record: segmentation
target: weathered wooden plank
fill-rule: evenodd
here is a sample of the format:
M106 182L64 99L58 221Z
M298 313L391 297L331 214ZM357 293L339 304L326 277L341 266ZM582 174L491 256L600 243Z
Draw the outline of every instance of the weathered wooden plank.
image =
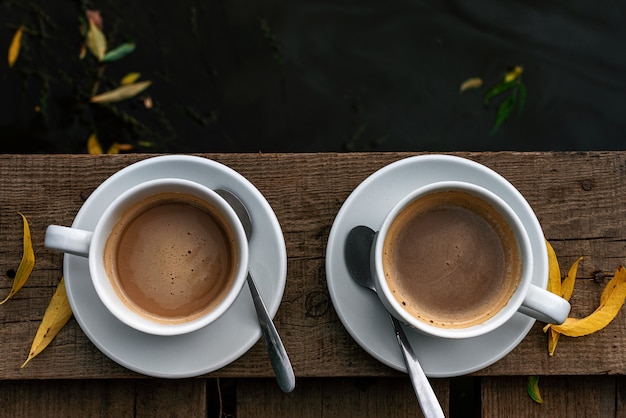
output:
M135 386L135 418L145 417L168 416L195 417L210 416L207 412L207 383L206 379L198 379L166 380L160 379L158 380L139 380Z
M626 417L626 376L616 376L616 407L615 418L622 418Z
M527 393L527 377L494 377L482 378L481 390L482 394L482 409L484 418L513 416L518 417L614 417L616 410L616 377L604 376L583 377L541 376L539 382L540 390L544 404L538 404L531 400Z
M298 417L302 418L326 416L357 417L423 417L408 378L403 378L369 378L300 379L294 392L287 394L282 393L275 383L267 379L257 379L239 380L237 387L237 417L255 416L259 418L268 417ZM436 379L432 381L433 387L444 409L444 413L448 416L449 383L448 379Z
M204 155L236 169L258 187L274 209L283 229L288 252L288 275L284 298L275 320L299 377L332 376L402 376L372 358L353 341L342 326L331 304L325 281L324 258L327 238L335 216L347 196L362 180L386 164L411 155L407 153L362 153L358 154L218 154ZM96 378L139 377L105 358L86 338L73 319L47 350L24 369L20 369L47 303L61 275L61 256L43 247L43 233L49 223L69 224L85 199L103 180L118 170L149 155L86 156L54 155L0 155L0 294L6 294L21 255L21 221L16 212L21 210L30 220L37 259L36 267L28 284L15 298L0 308L0 379ZM573 299L573 314L583 315L594 310L603 286L626 255L626 179L626 152L544 153L503 153L458 153L493 168L509 179L524 195L535 210L560 259L563 273L579 255L585 255ZM565 375L626 373L625 315L623 311L607 329L586 338L562 338L554 358L547 356L545 337L538 325L511 354L477 375L512 375L545 374ZM271 377L272 372L263 344L259 343L237 361L211 375L224 377ZM574 354L577 362L568 361Z
M74 380L0 381L0 403L2 407L2 416L19 418L42 417L110 417L115 418L136 417L175 416L196 417L207 416L206 383L204 379L173 380Z

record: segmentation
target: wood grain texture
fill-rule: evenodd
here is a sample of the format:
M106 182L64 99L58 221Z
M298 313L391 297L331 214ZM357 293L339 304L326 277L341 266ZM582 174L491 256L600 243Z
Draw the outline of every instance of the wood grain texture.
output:
M481 386L483 418L513 416L521 418L542 417L611 417L616 416L616 377L585 377L541 376L539 382L540 391L544 404L539 404L531 400L527 393L526 387L527 377L493 377L483 378Z
M0 381L0 402L2 406L0 416L18 418L45 417L95 417L128 418L167 416L194 417L207 416L207 401L206 380L194 379L170 381L164 380L127 380L50 380L28 381Z
M365 380L351 378L301 379L293 393L287 395L281 394L275 383L266 379L251 379L237 386L237 417L255 417L259 418L288 417L310 418L321 417L423 417L408 378L402 378L378 378ZM448 416L448 400L449 396L447 380L433 380L433 387L444 409L444 413ZM263 402L271 398L273 402Z
M203 156L228 165L249 179L264 195L276 213L284 232L288 257L287 286L275 321L299 377L360 376L398 377L402 375L372 358L352 340L337 317L328 294L324 265L326 241L336 213L353 189L376 170L392 162L416 154L402 153L372 153L334 154L207 154ZM0 307L0 379L62 379L140 377L109 360L94 347L72 319L48 348L24 369L19 368L25 358L42 315L61 275L61 255L43 248L43 235L47 224L69 224L86 198L106 178L120 169L149 155L82 156L78 155L0 155L0 294L7 294L21 255L21 221L16 212L22 211L30 221L37 262L31 279L13 300ZM559 258L563 273L578 256L585 255L574 294L572 315L586 315L596 307L600 292L618 265L623 264L626 253L626 152L547 153L499 153L457 153L494 169L514 184L531 204ZM538 324L513 352L490 367L475 373L480 376L517 375L583 375L626 374L626 316L621 311L615 321L604 330L587 337L561 339L554 357L548 357L545 336ZM261 341L234 363L213 373L211 377L269 377L273 375L264 347Z

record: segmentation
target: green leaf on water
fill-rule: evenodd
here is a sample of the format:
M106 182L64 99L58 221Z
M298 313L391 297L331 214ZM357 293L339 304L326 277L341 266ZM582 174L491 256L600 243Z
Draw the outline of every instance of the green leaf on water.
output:
M484 105L486 106L489 104L490 100L500 95L517 87L519 83L517 80L507 82L503 81L492 88L485 94L484 101Z
M509 117L513 111L515 107L517 96L517 92L515 91L510 95L502 102L498 108L496 116L496 121L494 126L490 132L490 136L491 135L495 134L502 125Z
M111 62L116 61L133 52L135 48L135 43L125 43L109 51L105 54L101 60L103 62Z
M486 106L490 103L492 99L504 94L509 94L500 104L496 112L496 121L489 135L494 135L499 129L509 118L517 107L517 114L521 115L525 105L527 92L525 86L522 81L522 76L523 70L521 66L516 66L505 74L501 81L489 90L484 97L484 105Z

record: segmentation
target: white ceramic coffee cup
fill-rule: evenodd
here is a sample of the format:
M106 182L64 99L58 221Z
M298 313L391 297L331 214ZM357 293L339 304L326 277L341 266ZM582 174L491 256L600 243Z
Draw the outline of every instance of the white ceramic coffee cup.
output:
M480 336L494 330L510 320L513 315L519 312L548 323L560 324L564 322L570 312L570 304L564 299L532 283L535 274L548 274L546 265L546 271L538 272L534 268L530 239L521 221L513 209L494 193L480 186L460 181L443 181L420 187L405 197L390 210L375 237L371 252L371 269L375 282L378 296L388 311L401 321L426 334L444 338L468 338ZM413 202L429 194L445 191L459 191L470 194L486 202L503 216L514 234L522 264L522 272L517 287L506 305L488 319L478 324L456 328L435 326L410 314L394 296L386 279L383 264L383 246L389 230L399 213ZM546 245L542 242L533 245Z
M208 325L221 316L233 303L239 294L246 279L248 268L248 243L243 226L232 207L214 191L200 184L187 180L172 178L164 178L141 183L125 191L106 208L92 231L56 225L50 225L47 229L45 239L45 247L63 252L88 258L90 276L97 294L104 305L114 316L127 325L145 333L156 335L178 335L192 332ZM104 253L106 244L112 230L127 209L151 196L170 192L182 193L194 196L210 204L225 220L231 228L236 244L238 261L234 280L226 295L213 309L198 317L185 322L170 323L151 319L130 308L121 298L107 274L104 265Z

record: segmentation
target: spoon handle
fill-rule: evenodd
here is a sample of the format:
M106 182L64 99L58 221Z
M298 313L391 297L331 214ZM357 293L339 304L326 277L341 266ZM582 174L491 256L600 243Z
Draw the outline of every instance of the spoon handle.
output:
M270 361L280 388L286 393L293 391L295 387L295 377L292 366L280 337L272 321L251 275L248 273L247 280L251 293L258 319L269 355Z
M421 407L424 417L429 418L444 418L445 416L436 396L419 362L416 357L408 340L398 320L390 314L390 317L394 327L395 334L403 355L409 376L411 381L419 403Z

